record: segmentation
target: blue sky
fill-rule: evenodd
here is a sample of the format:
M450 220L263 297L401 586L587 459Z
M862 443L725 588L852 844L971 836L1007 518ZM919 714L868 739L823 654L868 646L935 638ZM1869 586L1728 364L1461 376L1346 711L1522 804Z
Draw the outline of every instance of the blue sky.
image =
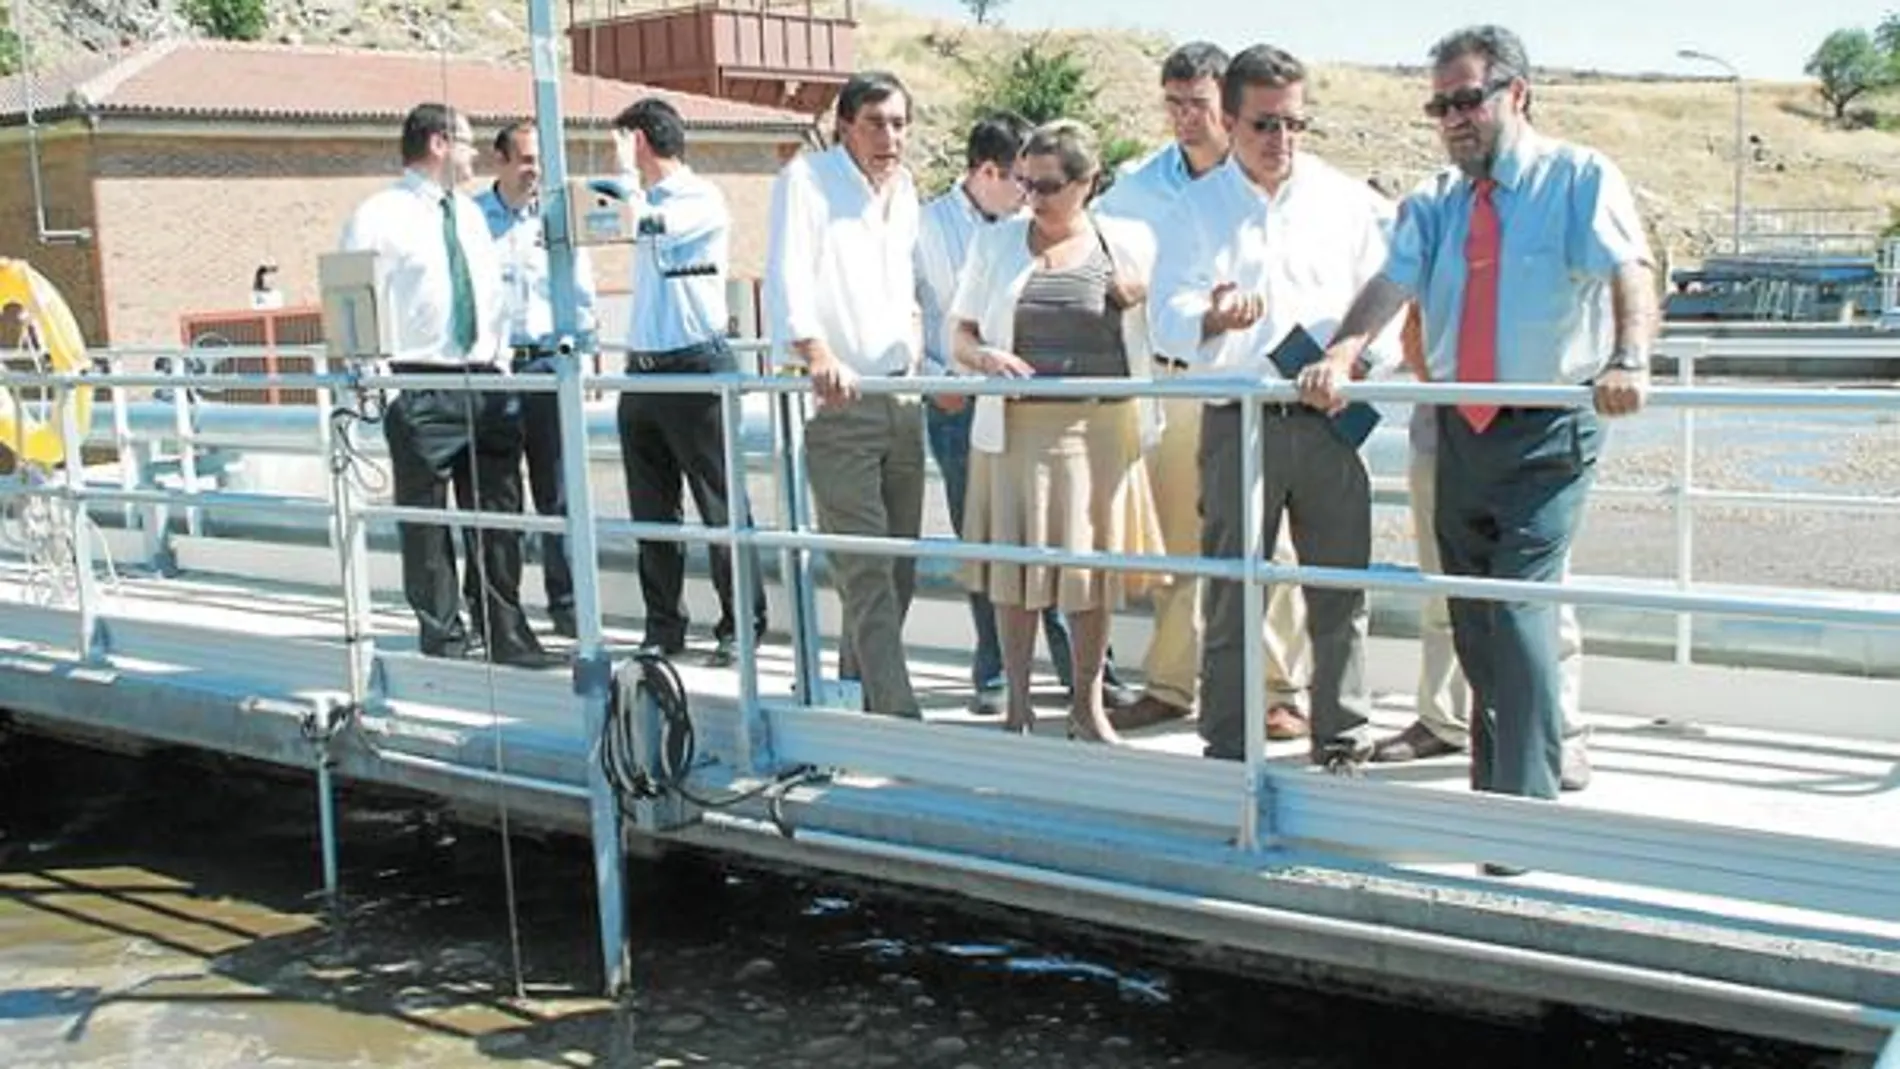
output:
M1249 0L1010 0L999 10L1004 23L1018 28L1114 26L1162 30L1177 39L1203 37L1227 45L1273 42L1312 62L1417 63L1436 36L1465 23L1495 20L1519 32L1535 64L1626 72L1714 72L1714 68L1675 59L1677 49L1687 47L1717 54L1738 66L1749 79L1794 80L1820 40L1835 28L1861 26L1870 29L1900 0L1524 0L1512 3L1453 0L1427 4L1411 0L1347 0L1267 3ZM884 0L904 9L947 18L968 18L959 0Z

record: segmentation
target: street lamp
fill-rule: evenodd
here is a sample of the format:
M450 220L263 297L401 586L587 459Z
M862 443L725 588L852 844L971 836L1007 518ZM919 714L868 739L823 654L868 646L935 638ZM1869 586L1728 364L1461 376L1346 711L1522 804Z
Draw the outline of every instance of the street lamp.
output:
M1731 63L1717 56L1701 51L1686 48L1678 50L1677 57L1686 60L1708 62L1726 70L1734 82L1736 95L1735 116L1733 234L1734 253L1739 256L1742 251L1744 196L1743 188L1745 155L1744 140L1744 89L1740 70Z

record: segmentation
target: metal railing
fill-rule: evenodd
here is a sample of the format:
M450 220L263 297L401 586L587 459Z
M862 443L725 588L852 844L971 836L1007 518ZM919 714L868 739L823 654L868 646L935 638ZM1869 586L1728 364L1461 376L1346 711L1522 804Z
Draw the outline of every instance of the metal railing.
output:
M816 764L966 788L972 783L1039 801L1220 826L1243 856L1301 841L1375 852L1401 842L1457 856L1704 894L1722 895L1899 921L1900 849L1758 832L1682 820L1581 810L1492 795L1452 795L1288 773L1266 764L1264 688L1246 687L1244 760L1237 764L1078 748L859 715L825 706L810 553L824 551L1158 572L1242 582L1245 601L1245 679L1261 679L1261 633L1267 584L1285 583L1464 598L1544 602L1900 629L1900 608L1885 604L1704 592L1686 574L1674 589L1631 589L1577 581L1561 584L1273 564L1262 552L1259 523L1248 523L1243 557L1230 559L1075 552L940 539L834 535L812 530L805 488L801 404L811 385L802 375L591 375L570 364L557 374L512 377L388 375L357 368L336 374L245 377L245 385L317 389L344 407L381 389L503 389L557 394L566 440L564 471L571 487L586 484L585 399L589 390L720 395L729 471L743 470L742 401L751 394L774 398L774 461L783 489L778 528L759 526L758 513L734 509L726 526L640 523L598 518L590 494L572 493L565 518L369 504L344 463L336 466L329 500L296 506L329 512L341 568L347 695L358 707L373 700L376 658L366 532L370 520L424 521L512 531L557 531L567 536L575 582L578 645L573 685L584 712L583 739L599 740L605 722L609 657L599 596L599 536L727 545L734 552L736 619L754 618L753 549L783 554L781 577L793 601L794 701L766 700L759 691L759 652L751 627L737 628L738 721L728 777L769 777L794 764ZM1216 398L1241 401L1242 493L1258 499L1262 403L1296 400L1289 384L1217 379L1044 381L865 379L862 393L1065 398ZM195 508L254 507L272 496L93 487L76 472L62 483L8 488L6 494L52 498L71 515L78 575L76 648L84 658L103 659L87 503ZM1674 410L1900 411L1900 391L1681 387L1655 388L1651 406ZM1588 405L1585 387L1372 382L1350 387L1358 401L1445 404L1454 400L1541 407ZM145 388L232 384L230 375L80 374L0 373L0 388L40 388L61 396L83 387ZM588 763L589 793L598 863L618 889L620 815L596 762ZM356 456L360 421L344 421L328 446L340 460ZM67 455L76 457L85 438L69 404L58 405ZM602 931L618 933L620 902L602 882ZM1679 522L1679 565L1687 565L1693 545ZM1677 509L1691 504L1686 469ZM1152 785L1143 793L1125 787L1136 775ZM468 768L470 776L499 776L501 769ZM1684 418L1683 441L1693 447L1693 423Z

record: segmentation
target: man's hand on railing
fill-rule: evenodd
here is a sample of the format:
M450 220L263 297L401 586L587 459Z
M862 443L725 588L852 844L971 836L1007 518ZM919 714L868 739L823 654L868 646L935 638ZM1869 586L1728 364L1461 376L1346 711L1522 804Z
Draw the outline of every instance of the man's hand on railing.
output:
M1295 383L1299 390L1303 403L1329 416L1335 415L1346 407L1347 401L1341 389L1353 378L1354 357L1344 347L1329 351L1326 357L1316 361L1301 369Z
M812 343L807 348L805 354L815 393L821 409L847 404L859 397L859 374L842 362L822 343Z
M1594 395L1596 411L1605 416L1612 417L1636 414L1643 408L1649 386L1648 371L1608 370L1599 376L1596 382Z

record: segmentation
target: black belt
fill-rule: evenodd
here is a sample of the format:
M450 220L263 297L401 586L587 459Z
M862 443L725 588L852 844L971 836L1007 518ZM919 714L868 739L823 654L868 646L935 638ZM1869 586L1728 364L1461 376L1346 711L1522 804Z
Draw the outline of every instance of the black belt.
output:
M629 374L648 373L708 373L733 370L733 362L730 348L722 338L684 347L661 351L635 351L628 354L625 368Z
M389 366L391 372L397 374L440 375L487 374L502 374L502 369L495 364L486 362L461 365L453 365L431 362L418 362L392 361Z
M512 349L513 360L517 363L527 362L545 357L559 356L564 354L558 348L539 346L517 346Z
M1157 353L1152 356L1154 363L1173 371L1185 371L1189 369L1189 365L1184 361L1174 359Z

